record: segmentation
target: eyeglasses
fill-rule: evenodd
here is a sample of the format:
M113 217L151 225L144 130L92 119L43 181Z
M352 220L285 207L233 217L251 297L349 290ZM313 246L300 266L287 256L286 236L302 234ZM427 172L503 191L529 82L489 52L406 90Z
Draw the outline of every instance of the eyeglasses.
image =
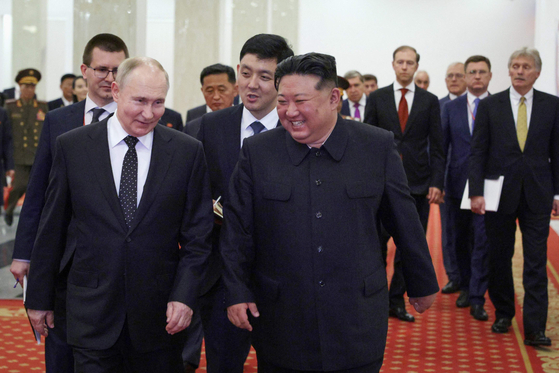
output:
M86 66L89 68L93 70L94 72L95 77L99 78L100 79L104 79L109 75L107 74L112 73L114 78L116 79L118 68L115 68L111 70L104 67L94 68L90 66Z
M451 79L451 80L455 78L457 79L461 79L465 77L465 75L460 73L450 73L448 74L447 74L446 78Z
M474 76L478 74L481 76L484 76L488 74L488 71L484 70L471 70L466 73L470 75L474 75Z

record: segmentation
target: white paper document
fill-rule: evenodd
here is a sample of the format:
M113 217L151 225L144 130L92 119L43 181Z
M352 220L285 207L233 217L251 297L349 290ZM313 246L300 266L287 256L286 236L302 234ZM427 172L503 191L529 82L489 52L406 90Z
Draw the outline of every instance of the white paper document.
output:
M499 178L494 180L488 179L484 179L484 188L485 210L490 211L496 212L498 208L499 204L504 180L504 176L500 176ZM469 181L467 181L463 195L461 203L461 209L471 210L471 202L469 196Z

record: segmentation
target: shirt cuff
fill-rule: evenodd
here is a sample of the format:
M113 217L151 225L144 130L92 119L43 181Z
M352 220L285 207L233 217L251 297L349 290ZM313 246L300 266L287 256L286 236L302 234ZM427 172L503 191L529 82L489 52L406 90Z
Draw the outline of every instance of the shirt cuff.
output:
M30 260L23 259L19 259L13 258L13 261L23 262L28 263L30 263Z

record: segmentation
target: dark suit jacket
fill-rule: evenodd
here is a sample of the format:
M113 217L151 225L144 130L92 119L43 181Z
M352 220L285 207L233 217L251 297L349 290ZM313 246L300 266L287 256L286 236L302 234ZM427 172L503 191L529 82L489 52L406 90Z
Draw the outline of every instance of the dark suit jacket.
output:
M510 99L510 89L483 99L478 106L472 142L472 151L469 170L469 188L470 196L483 196L484 179L496 179L503 174L504 182L498 212L507 214L514 213L519 205L521 192L523 192L529 208L535 214L550 214L553 196L559 194L559 98L534 89L532 112L524 152L520 150Z
M45 199L45 192L47 188L54 154L55 144L57 137L62 134L73 129L83 126L84 122L85 100L78 103L62 108L47 113L45 118L33 167L31 173L22 210L18 224L14 248L13 259L19 259L30 260Z
M59 98L48 102L48 107L49 111L51 111L65 106L63 101L62 98Z
M183 131L183 124L182 117L180 113L174 110L169 108L165 108L165 111L159 122L163 125L169 127L169 128L173 128L179 131Z
M12 132L11 123L5 109L0 107L0 160L2 161L2 165L1 169L5 171L14 169L13 150Z
M199 142L179 132L159 125L155 128L150 166L143 194L131 227L127 229L112 175L107 135L107 119L98 123L71 131L58 138L45 207L32 256L26 306L31 309L52 310L54 295L54 284L71 218L77 231L75 254L68 275L67 306L68 344L91 349L107 349L117 341L126 320L133 346L142 353L168 347L181 335L170 336L165 330L167 302L172 301L182 302L195 310L199 287L210 250L209 237L213 223L209 184L202 146Z
M450 98L449 94L447 94L447 95L440 99L439 102L440 108L442 112L444 105L448 102L453 101Z
M206 103L202 105L198 106L187 111L186 122L189 122L205 114L206 114Z
M184 127L183 132L195 138L197 138L198 132L199 132L202 120L202 116L191 121L186 123Z
M448 170L445 187L446 196L453 198L461 199L463 195L464 190L468 176L468 162L471 151L471 135L469 127L467 94L459 97L443 106L442 113L442 124L444 143L443 147L448 161Z
M430 93L416 86L412 107L403 135L400 126L394 95L393 84L371 93L366 107L364 121L369 124L394 132L394 137L398 150L402 157L404 167L412 194L420 195L427 194L430 187L438 187L442 192L444 185L444 178L445 164L442 146L442 134L439 104L437 97Z
M342 103L342 108L340 112L341 115L347 116L351 116L351 114L349 104L349 99L344 99ZM365 113L361 113L362 117L364 114ZM367 103L368 101L368 95L367 97Z
M221 248L226 270L227 306L245 302L256 302L261 317L249 319L253 326L252 342L259 356L270 363L297 370L342 370L369 364L383 356L388 322L388 296L386 272L380 246L378 227L380 220L394 237L401 254L409 296L425 296L436 292L438 287L425 238L406 180L401 161L389 132L339 117L333 132L320 150L295 142L284 128L275 129L245 140L239 161L231 180L229 198L225 206Z

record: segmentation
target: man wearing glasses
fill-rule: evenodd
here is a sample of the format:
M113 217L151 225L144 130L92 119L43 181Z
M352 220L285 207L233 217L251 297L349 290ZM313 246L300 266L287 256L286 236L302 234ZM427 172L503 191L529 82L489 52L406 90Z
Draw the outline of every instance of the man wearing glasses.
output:
M411 193L415 200L418 214L424 230L426 231L430 207L430 203L440 203L444 181L444 158L442 146L442 132L440 122L440 111L438 97L416 86L413 81L420 57L414 48L407 46L401 46L394 51L392 64L396 75L396 81L391 85L380 89L370 94L365 113L365 122L393 132L395 141L403 163ZM399 251L397 249L394 264L394 274L390 288L390 315L403 321L414 322L414 317L406 311L404 297L406 291Z
M123 40L113 34L98 34L91 39L85 47L81 71L89 86L89 90L86 100L48 113L45 118L37 152L17 230L14 248L13 260L10 270L16 279L23 285L23 278L28 274L31 255L45 201L44 195L47 188L54 154L56 137L75 128L102 120L114 112L117 106L112 97L111 86L121 62L128 57L128 50ZM67 272L75 247L71 233L76 231L70 228L57 282L55 310L55 326L51 331L45 342L45 353L46 373L74 372L72 349L66 344L66 334L65 305Z
M462 210L460 206L467 179L472 135L475 124L475 119L480 101L488 96L488 86L492 77L490 60L483 56L476 55L468 58L465 64L466 74L467 94L449 102L442 109L442 125L444 141L444 149L447 154L448 166L445 189L445 203L448 213L448 230L453 232L450 246L455 250L457 266L460 276L460 295L456 302L456 307L466 307L471 306L470 313L476 319L482 321L488 320L488 316L484 308L488 272L487 263L488 247L483 216L474 214L469 210Z

